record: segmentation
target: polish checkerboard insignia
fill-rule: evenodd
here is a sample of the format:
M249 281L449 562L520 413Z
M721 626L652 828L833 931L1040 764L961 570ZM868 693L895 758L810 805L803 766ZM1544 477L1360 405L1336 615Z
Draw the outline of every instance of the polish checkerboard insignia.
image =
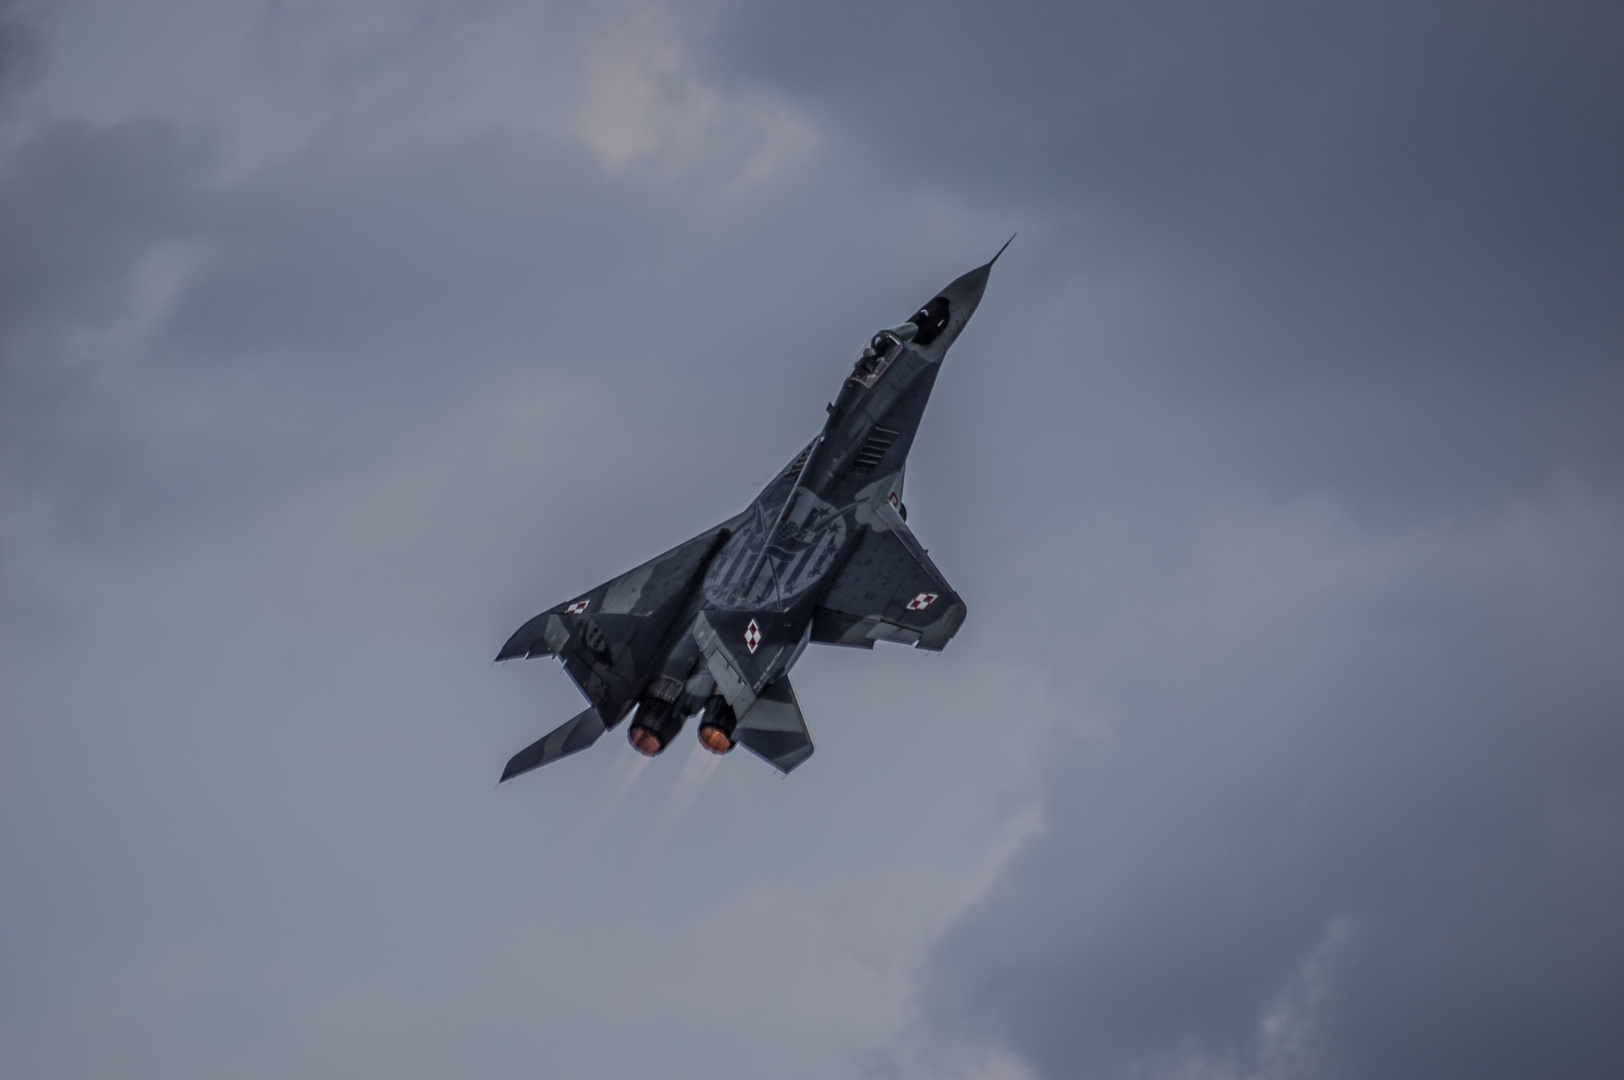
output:
M927 592L921 592L906 605L907 609L911 611L921 611L928 607L938 598L938 594Z
M899 495L893 491L889 495L887 500L893 509L900 509L901 501Z
M751 655L757 650L762 638L760 628L753 618L744 632L744 640Z
M578 615L585 613L589 606L589 600L581 599L568 605L565 609L566 614Z

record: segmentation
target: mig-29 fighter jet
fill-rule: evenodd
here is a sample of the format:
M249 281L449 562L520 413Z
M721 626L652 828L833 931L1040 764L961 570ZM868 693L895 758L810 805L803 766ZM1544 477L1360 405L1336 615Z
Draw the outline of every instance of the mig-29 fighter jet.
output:
M508 761L503 781L590 746L636 708L627 736L637 751L653 757L670 745L690 715L699 714L698 739L707 749L721 755L741 743L786 774L811 756L814 749L787 674L809 642L871 649L877 639L939 652L961 627L967 609L908 528L902 495L905 461L945 354L974 312L982 295L995 259L955 280L901 325L875 334L856 361L818 434L742 513L619 577L531 619L504 644L496 660L556 655L591 705Z

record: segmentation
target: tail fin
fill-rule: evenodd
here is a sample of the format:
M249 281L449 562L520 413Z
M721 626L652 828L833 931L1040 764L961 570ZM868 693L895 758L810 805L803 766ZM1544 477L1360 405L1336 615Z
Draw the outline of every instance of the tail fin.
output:
M737 741L784 773L788 773L811 756L814 748L789 679L786 675L764 688L749 711L739 721L733 736Z

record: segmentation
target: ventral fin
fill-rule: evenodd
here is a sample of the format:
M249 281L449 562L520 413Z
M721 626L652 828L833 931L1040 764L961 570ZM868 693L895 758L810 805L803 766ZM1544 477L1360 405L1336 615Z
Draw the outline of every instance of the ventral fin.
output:
M787 677L781 677L763 689L752 708L737 724L734 739L782 772L787 774L812 755L814 748L791 684Z

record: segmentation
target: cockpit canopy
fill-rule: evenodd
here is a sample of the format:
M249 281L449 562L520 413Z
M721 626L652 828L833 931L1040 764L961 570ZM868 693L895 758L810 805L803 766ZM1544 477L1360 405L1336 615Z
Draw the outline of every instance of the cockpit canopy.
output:
M925 305L908 321L897 327L876 333L857 359L850 377L865 386L872 386L875 380L888 366L905 344L929 345L947 328L950 316L950 302L944 297L938 296Z
M902 347L906 337L911 338L913 334L899 333L896 329L878 332L863 350L855 363L851 377L869 387ZM904 324L908 331L914 329L910 324Z

